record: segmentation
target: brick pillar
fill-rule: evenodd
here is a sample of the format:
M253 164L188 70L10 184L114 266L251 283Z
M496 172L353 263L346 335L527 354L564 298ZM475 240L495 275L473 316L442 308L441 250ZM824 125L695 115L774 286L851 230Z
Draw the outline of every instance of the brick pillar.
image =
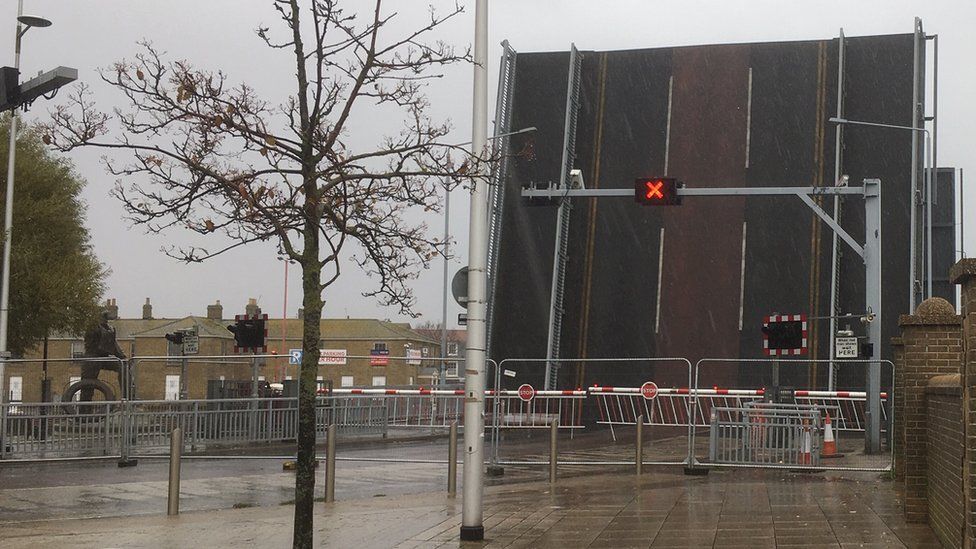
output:
M896 456L902 456L900 469L905 489L905 515L908 522L927 522L926 410L925 391L929 378L937 375L962 373L962 321L950 304L942 298L930 298L920 304L913 315L903 315L898 318L902 331L903 357L901 368L896 368L895 400L901 402L901 418L894 440L903 442Z
M976 512L972 500L976 491L976 435L976 398L976 323L976 259L962 259L950 269L950 281L961 286L961 301L963 317L963 338L965 363L961 373L963 390L962 404L964 413L965 447L963 469L964 473L963 480L965 510L964 547L972 547L976 538Z
M904 400L901 396L901 390L904 386L904 345L902 337L893 337L891 340L893 352L894 373L893 386L895 388L893 404L893 424L891 433L893 449L893 470L895 481L904 481L904 446L905 442L903 428Z

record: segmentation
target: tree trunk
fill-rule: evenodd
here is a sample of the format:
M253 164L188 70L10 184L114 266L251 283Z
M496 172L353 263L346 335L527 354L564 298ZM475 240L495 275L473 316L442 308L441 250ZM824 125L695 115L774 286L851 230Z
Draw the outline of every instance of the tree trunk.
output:
M297 455L293 548L311 548L313 537L313 509L315 478L315 468L316 416L315 412L320 333L320 322L323 305L320 287L321 268L318 262L318 238L315 229L306 232L305 248L302 263L302 276L304 317L303 322L303 354L299 378L299 389Z

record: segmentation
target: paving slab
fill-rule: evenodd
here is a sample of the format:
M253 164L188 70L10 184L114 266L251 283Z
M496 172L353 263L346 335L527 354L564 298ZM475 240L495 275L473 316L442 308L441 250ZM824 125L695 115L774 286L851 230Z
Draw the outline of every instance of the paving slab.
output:
M600 474L559 480L554 487L542 481L487 487L483 511L487 539L480 543L463 543L458 540L462 499L435 492L354 499L329 504L317 503L314 524L316 544L323 547L386 548L425 548L612 547L939 547L929 527L905 523L896 510L902 501L895 484L866 473L805 475L776 471L714 471L706 477L685 477L679 469L656 468L640 477L632 474ZM67 520L16 520L0 523L0 548L89 547L282 547L291 544L293 506L276 504L242 509L186 512L175 518L160 514ZM5 508L13 505L18 516L26 516L31 498L24 492L0 489ZM67 509L104 496L95 485L79 500L63 500L58 504ZM142 488L131 489L123 484L120 501ZM193 492L206 492L214 487L208 484Z

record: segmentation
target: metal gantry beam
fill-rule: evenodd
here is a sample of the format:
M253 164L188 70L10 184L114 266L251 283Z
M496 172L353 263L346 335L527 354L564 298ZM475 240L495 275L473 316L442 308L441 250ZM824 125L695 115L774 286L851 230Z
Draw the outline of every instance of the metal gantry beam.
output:
M871 355L867 359L874 360L880 357L882 317L881 286L881 187L879 179L864 179L862 187L849 187L845 186L823 187L801 186L728 188L724 187L692 188L678 188L677 193L680 197L697 196L797 196L864 260L865 274L865 305L867 313L874 316L869 323L868 340L871 344ZM836 196L840 195L858 195L864 197L865 217L865 232L864 245L860 244L812 200L809 196ZM868 367L867 385L868 399L867 421L869 428L865 430L865 449L868 454L880 452L880 363L871 363ZM544 189L522 189L522 196L527 198L608 197L634 197L634 188L569 188L552 187Z
M694 196L736 196L751 195L755 196L770 195L854 195L863 196L863 187L837 187L785 186L783 187L752 187L730 188L719 187L703 188L678 188L677 193L681 197ZM522 196L529 198L556 198L565 196L572 197L634 197L634 188L602 188L568 189L552 187L554 188L527 188L522 190Z

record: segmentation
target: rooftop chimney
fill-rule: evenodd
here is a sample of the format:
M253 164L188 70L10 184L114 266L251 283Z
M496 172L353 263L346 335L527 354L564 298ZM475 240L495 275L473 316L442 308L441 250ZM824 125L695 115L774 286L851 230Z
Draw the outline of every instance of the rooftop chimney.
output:
M142 308L142 319L147 320L153 319L152 312L152 306L149 298L147 296L145 303Z
M106 300L105 310L108 312L108 319L113 320L118 319L118 307L115 298L111 298Z
M215 304L209 305L207 307L207 318L210 319L219 321L223 319L223 308L218 299Z
M248 316L252 316L261 315L261 309L257 304L257 300L254 298L249 298L248 303L245 308L245 312Z

